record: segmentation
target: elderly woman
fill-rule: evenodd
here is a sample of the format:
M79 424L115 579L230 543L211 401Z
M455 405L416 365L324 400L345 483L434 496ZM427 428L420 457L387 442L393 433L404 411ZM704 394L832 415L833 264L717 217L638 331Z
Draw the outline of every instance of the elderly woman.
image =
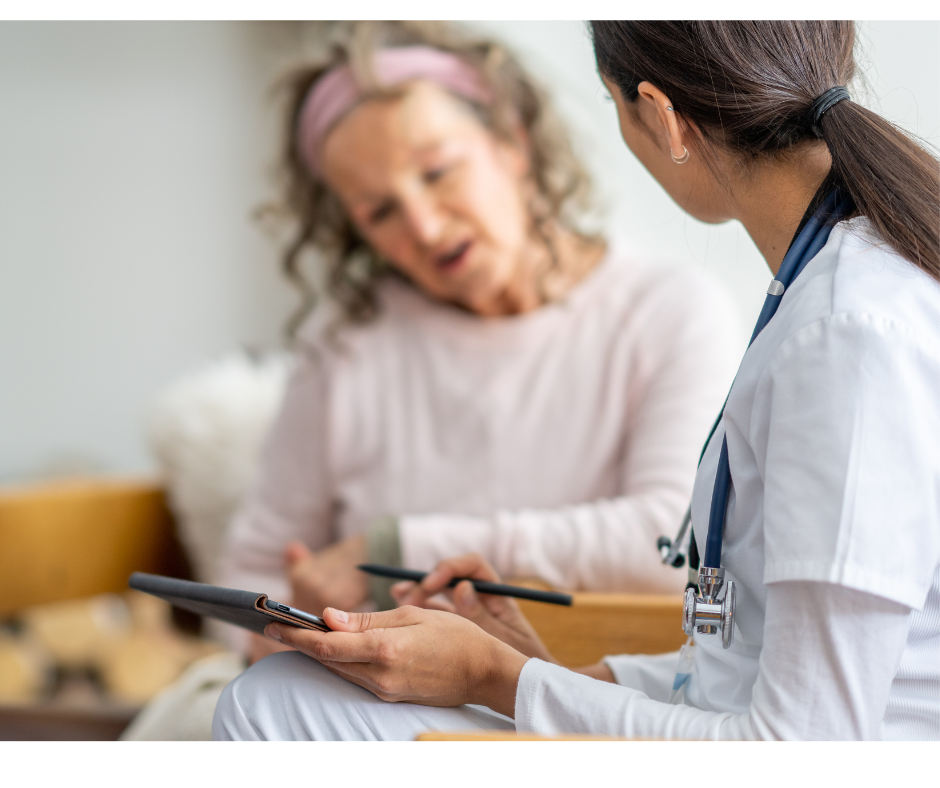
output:
M429 570L446 557L475 550L506 577L536 577L566 589L682 591L686 574L661 565L655 540L676 527L690 498L699 448L731 380L738 334L729 300L697 271L645 264L609 249L601 239L580 231L574 219L587 182L543 94L513 57L497 44L459 39L451 29L390 25L357 30L349 47L337 47L330 61L296 75L288 122L288 204L300 230L286 256L286 272L301 284L300 257L309 249L326 257L329 298L298 329L296 367L266 447L254 491L232 525L222 584L261 591L310 611L393 605L389 595L354 567L367 560ZM255 659L273 643L257 637Z

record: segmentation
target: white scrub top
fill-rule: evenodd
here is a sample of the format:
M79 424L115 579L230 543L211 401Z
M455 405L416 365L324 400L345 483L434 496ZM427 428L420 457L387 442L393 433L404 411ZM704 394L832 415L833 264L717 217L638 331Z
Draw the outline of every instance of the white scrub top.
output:
M534 659L525 665L517 692L516 727L546 733L565 731L628 735L702 737L940 738L940 285L875 238L866 219L858 218L837 224L825 246L784 294L777 313L745 354L720 425L702 460L693 495L693 527L702 555L722 436L727 432L732 488L724 534L722 564L737 587L734 644L722 650L720 636L695 635L696 655L685 707L664 704L677 660L675 656L607 658L620 687L597 682ZM827 709L845 709L814 727L811 716L826 717Z

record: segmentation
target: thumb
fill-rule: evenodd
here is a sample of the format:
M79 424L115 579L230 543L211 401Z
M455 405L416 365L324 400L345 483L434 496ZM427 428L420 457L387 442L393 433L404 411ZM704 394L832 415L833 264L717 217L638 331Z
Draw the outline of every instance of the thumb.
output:
M367 630L402 626L405 614L402 608L386 611L357 613L342 611L328 606L323 612L323 617L330 629L334 631L354 633L367 631Z
M463 617L475 622L481 618L486 616L488 612L481 601L471 582L465 580L458 584L454 590L453 597L457 613Z
M389 588L390 594L396 602L400 602L417 584L413 581L406 580L394 584Z
M291 541L285 546L284 556L285 564L289 567L311 555L311 551L303 543L296 541Z

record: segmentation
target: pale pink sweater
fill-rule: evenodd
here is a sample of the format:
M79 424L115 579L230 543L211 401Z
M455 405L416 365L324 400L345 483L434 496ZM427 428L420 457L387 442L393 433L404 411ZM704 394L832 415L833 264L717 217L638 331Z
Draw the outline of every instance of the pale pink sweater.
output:
M731 382L742 345L733 306L724 291L698 270L640 263L610 252L602 264L561 302L522 316L485 320L431 300L409 285L394 279L381 285L382 314L373 324L340 328L338 348L328 341L321 317L301 331L302 349L279 416L267 440L254 490L231 526L222 584L288 598L281 559L286 542L297 538L313 549L366 531L376 517L398 515L403 565L427 570L442 558L473 550L486 555L503 577L540 577L559 588L679 593L687 573L660 565L656 537L673 534L690 499L699 452Z

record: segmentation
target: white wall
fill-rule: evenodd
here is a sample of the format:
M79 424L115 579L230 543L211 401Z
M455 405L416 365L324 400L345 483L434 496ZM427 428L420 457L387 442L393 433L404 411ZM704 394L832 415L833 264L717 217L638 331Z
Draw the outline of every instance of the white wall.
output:
M299 39L297 25L217 23L1 23L0 28L0 400L0 479L80 470L138 471L151 465L140 433L143 412L159 388L186 370L198 368L209 357L243 343L260 344L274 342L291 299L276 270L275 249L250 219L254 207L270 195L266 167L274 153L275 123L267 90L284 52L294 56Z
M0 479L14 479L76 469L140 471L151 467L140 429L144 412L156 393L175 377L240 344L268 346L276 342L283 319L294 302L277 273L277 248L250 219L253 208L274 193L267 172L275 156L277 118L267 89L280 67L300 52L303 30L287 23L0 23ZM753 322L770 275L747 236L737 224L711 228L684 217L626 150L618 136L613 107L603 99L584 25L572 22L474 22L516 47L555 95L608 207L608 232L637 253L704 266L732 288L745 323ZM870 101L889 117L940 144L940 23L878 23L864 25L874 93Z

